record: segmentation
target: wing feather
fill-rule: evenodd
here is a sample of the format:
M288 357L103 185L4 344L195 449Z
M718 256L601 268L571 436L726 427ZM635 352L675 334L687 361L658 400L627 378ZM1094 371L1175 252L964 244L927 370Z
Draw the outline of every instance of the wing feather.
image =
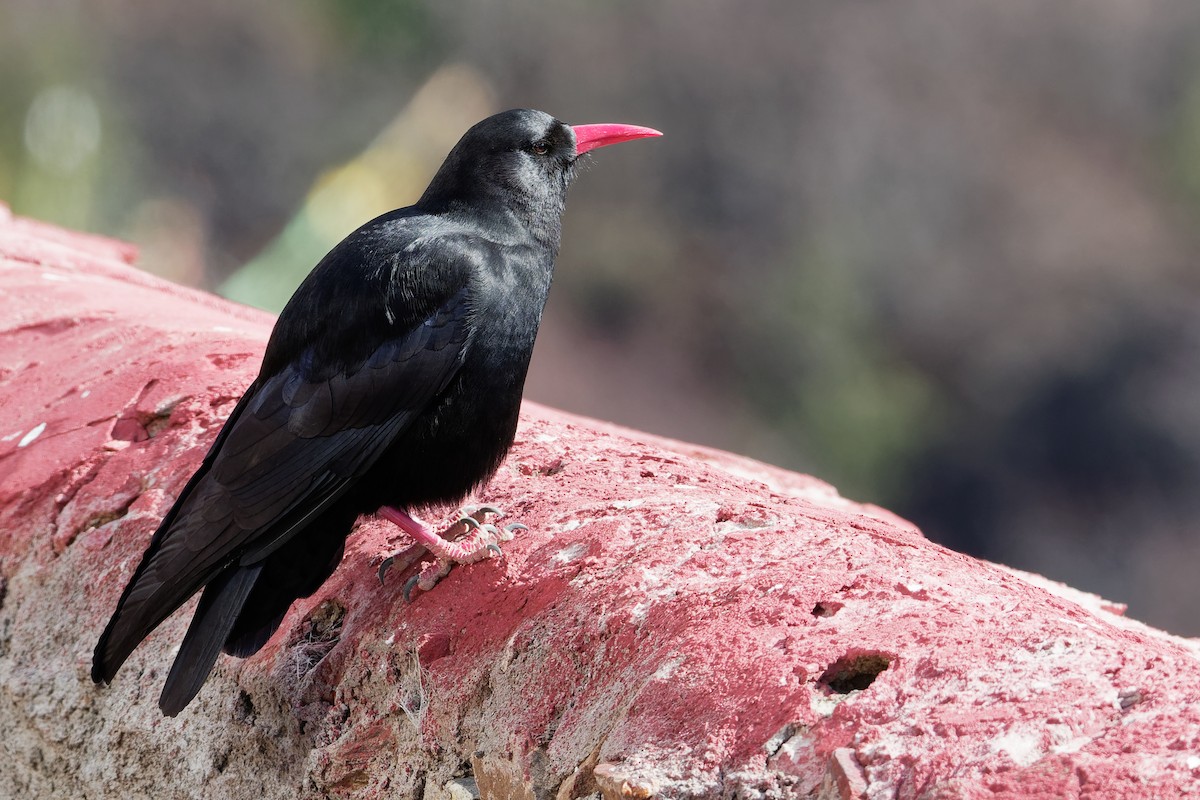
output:
M234 411L202 467L163 522L98 645L93 670L96 680L109 680L137 643L199 588L232 563L253 564L283 544L300 527L342 496L412 421L444 390L461 364L469 342L471 301L465 280L424 319L383 339L360 359L327 376L314 368L316 348L329 344L318 340L276 373L255 382Z

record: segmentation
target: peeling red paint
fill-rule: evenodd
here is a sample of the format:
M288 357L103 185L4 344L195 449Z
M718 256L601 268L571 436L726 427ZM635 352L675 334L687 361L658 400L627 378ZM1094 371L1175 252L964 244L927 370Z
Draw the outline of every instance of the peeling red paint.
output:
M921 798L1175 797L1200 791L1200 673L1196 645L1123 618L1118 605L931 545L912 525L877 507L850 503L821 481L720 452L658 438L527 404L515 449L482 499L528 525L497 559L458 569L433 590L404 603L400 591L413 566L401 560L379 587L379 560L408 543L392 526L366 519L351 538L342 567L315 596L296 605L271 643L251 660L224 659L194 705L176 719L160 719L154 702L186 620L175 617L137 651L110 689L95 688L86 677L90 649L163 511L194 469L243 387L251 381L272 320L268 316L137 273L130 247L0 216L0 586L0 713L12 786L57 786L41 796L102 796L111 792L266 797L439 795L474 764L496 792L601 791L612 797L743 794Z

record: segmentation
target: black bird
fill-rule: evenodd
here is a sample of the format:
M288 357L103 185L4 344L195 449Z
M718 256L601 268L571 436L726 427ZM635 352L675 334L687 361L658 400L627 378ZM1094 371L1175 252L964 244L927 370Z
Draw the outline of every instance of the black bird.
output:
M340 562L346 537L358 515L378 512L400 525L439 557L465 561L486 557L497 536L492 525L475 531L466 544L446 542L407 513L412 509L460 502L494 473L512 446L528 364L554 269L566 193L580 155L596 148L660 132L627 125L570 126L540 111L513 110L484 119L463 135L416 204L382 215L352 233L323 258L293 295L276 322L258 376L235 407L202 463L161 523L95 649L91 678L108 684L137 644L203 586L203 593L162 692L159 708L172 717L193 700L221 651L243 658L259 650L276 630L293 601L314 593Z

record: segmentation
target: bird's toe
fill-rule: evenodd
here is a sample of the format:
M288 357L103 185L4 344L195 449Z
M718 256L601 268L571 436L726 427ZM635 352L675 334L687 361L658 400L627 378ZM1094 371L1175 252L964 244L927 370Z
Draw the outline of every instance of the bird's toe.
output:
M503 515L502 510L492 505L485 504L477 506L463 508L463 514L474 518L478 521L483 522L483 517L490 515L498 517Z
M381 585L385 585L385 577L387 572L392 566L395 560L395 556L389 556L382 561L377 572L378 579Z
M420 574L415 574L408 579L405 583L402 590L402 595L406 603L412 603L412 591L419 584Z

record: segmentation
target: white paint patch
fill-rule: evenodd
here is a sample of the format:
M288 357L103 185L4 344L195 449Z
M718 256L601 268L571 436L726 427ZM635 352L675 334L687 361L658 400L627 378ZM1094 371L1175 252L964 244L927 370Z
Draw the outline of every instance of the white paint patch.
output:
M15 439L21 435L22 431L18 431L0 438L0 442L6 442L11 441Z
M846 696L844 695L825 695L819 692L815 692L810 697L810 708L814 714L824 718L831 717L835 709Z
M579 558L587 552L587 546L582 543L574 543L561 550L552 557L551 562L559 564L564 564L569 563Z
M815 748L811 737L804 732L793 735L782 742L776 751L785 756L795 764L805 763L803 758ZM775 735L780 736L783 731Z
M1034 734L1011 731L992 740L991 748L994 753L1006 753L1019 767L1027 767L1038 761L1044 754L1040 747L1040 737Z
M619 510L625 510L639 507L645 504L645 499L632 499L634 500L619 501L615 501L610 504L611 508Z
M1056 659L1067 654L1074 647L1074 641L1064 637L1062 638L1049 639L1038 643L1031 648L1037 656L1050 659Z
M44 421L32 429L18 442L17 447L19 448L23 448L30 444L43 433L46 428L46 424Z
M653 679L664 681L670 679L678 667L682 665L685 659L681 655L677 657L661 664L652 675Z
M792 738L793 724L787 724L770 737L764 744L763 747L768 756L772 756L779 751L784 744Z
M1200 757L1194 756L1189 756L1186 761L1186 765L1189 770L1194 771L1200 769Z
M1051 748L1051 751L1056 754L1068 754L1077 752L1094 740L1094 737L1088 736L1077 736Z
M90 390L85 390L81 392L80 397L83 398L87 398L91 394Z
M69 282L68 278L64 276L52 273L45 272L41 274L42 278L46 280L61 282Z
M227 332L236 332L236 329L228 326L221 325L217 325L212 327L211 331L224 333Z

